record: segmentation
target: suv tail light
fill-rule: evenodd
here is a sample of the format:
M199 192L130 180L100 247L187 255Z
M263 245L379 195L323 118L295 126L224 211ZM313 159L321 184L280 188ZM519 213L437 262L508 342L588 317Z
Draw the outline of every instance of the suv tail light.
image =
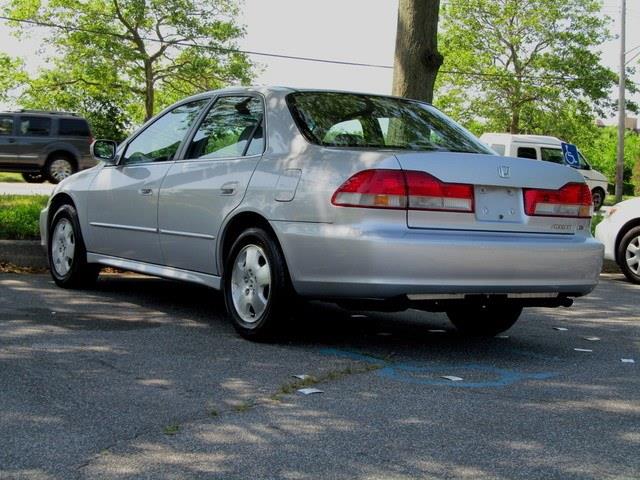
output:
M417 171L408 171L377 169L358 172L341 185L332 198L332 204L339 206L344 206L370 208L380 208L468 212L474 212L474 194L472 185L445 183L426 173Z
M525 212L528 216L544 216L561 217L590 218L592 215L592 202L591 193L588 186L582 183L569 183L557 190L529 189L523 189Z

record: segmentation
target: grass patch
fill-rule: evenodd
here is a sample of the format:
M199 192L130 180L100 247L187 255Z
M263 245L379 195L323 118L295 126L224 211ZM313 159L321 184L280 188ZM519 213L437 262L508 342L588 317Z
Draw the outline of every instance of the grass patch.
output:
M33 196L27 195L0 195L0 239L12 239L16 240L31 239L38 239L40 235L39 230L39 216L40 212L45 206L49 197L42 195Z
M607 195L605 198L603 205L606 206L611 206L615 205L615 195ZM633 196L625 195L623 197L623 201L633 198L635 198Z
M595 235L595 230L598 224L604 219L604 215L597 213L593 215L591 222L591 231L592 235Z
M180 425L176 424L171 424L164 427L163 432L166 435L176 435L180 430Z
M17 173L4 172L0 172L0 182L17 183L23 183L24 181L21 174Z

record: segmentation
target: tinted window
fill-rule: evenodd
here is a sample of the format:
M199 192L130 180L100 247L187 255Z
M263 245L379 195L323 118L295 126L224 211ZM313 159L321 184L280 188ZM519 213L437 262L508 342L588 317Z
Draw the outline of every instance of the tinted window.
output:
M320 145L334 147L363 147L373 149L394 149L426 151L433 150L480 153L493 153L468 132L430 105L415 101L395 98L334 92L299 92L288 95L287 100L293 116L298 126L309 141Z
M3 116L1 117L0 118L0 135L5 135L3 136L12 135L13 133L13 118L8 116Z
M20 132L22 135L33 136L49 136L51 129L51 119L47 117L22 117L20 124Z
M564 164L564 157L561 149L552 148L548 148L542 147L541 150L541 156L542 160L551 162L559 164Z
M537 155L536 150L535 148L527 147L519 147L517 151L517 156L521 158L536 159L537 159Z
M90 137L90 132L89 127L86 121L82 119L60 119L59 122L58 134L61 136L71 136Z
M128 145L123 159L121 163L128 164L154 162L172 160L189 128L208 100L198 100L177 107L162 116L149 126Z
M204 119L191 142L186 159L235 157L262 153L264 146L262 131L263 108L260 100L253 97L221 97L213 106Z

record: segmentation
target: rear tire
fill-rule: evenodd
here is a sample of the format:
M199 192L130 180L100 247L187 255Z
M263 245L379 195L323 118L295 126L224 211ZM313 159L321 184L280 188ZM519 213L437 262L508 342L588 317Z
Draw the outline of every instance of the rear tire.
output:
M40 172L36 172L38 173L22 173L22 176L24 180L28 183L43 183L46 179L44 175Z
M594 209L595 213L596 212L601 208L604 202L605 198L605 193L602 189L598 188L595 188L592 192L592 197Z
M95 264L88 264L85 245L83 240L76 210L73 206L67 204L59 207L52 219L48 233L48 248L49 266L52 277L57 285L64 288L84 288L92 286L99 275L100 267Z
M467 305L452 309L446 312L449 319L460 332L466 335L477 336L494 336L507 330L513 326L520 316L522 312L522 307L506 305Z
M227 311L234 327L239 334L245 338L256 341L265 341L273 338L279 327L283 325L290 315L291 306L295 304L295 294L291 288L284 257L279 246L269 233L260 228L249 228L242 232L234 242L225 260L223 292Z
M73 161L70 157L63 155L55 155L47 160L44 170L46 177L52 184L56 184L74 174L77 170Z
M640 285L640 226L637 226L628 231L621 240L618 248L617 257L619 266L629 281Z

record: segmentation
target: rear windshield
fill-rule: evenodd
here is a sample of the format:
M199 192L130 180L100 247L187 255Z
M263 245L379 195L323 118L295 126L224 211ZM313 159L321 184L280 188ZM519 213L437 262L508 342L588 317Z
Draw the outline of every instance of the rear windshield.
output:
M59 119L59 129L58 134L61 136L69 136L90 137L90 132L89 127L86 121L82 119Z
M415 101L388 97L334 92L298 92L287 95L287 101L292 114L298 126L309 141L319 145L330 147L340 147L424 151L445 151L494 154L470 133L430 105Z

